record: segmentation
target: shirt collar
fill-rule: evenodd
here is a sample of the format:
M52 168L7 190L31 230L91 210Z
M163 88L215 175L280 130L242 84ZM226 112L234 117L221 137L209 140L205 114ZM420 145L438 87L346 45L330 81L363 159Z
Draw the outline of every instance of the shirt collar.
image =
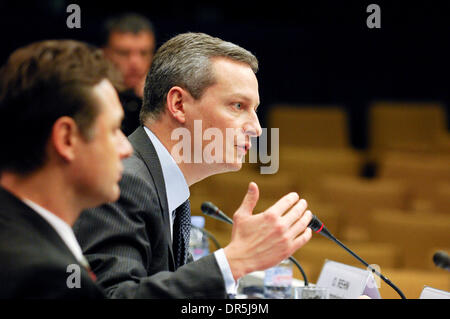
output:
M85 264L85 258L83 255L82 250L77 241L73 231L71 227L67 223L57 216L41 206L35 203L28 199L23 199L23 202L36 212L50 224L55 230L73 254L80 263Z
M188 199L190 195L189 188L185 178L183 174L170 153L151 130L144 126L145 131L149 137L154 147L159 158L163 174L166 188L166 194L168 202L168 206L169 212L172 212Z

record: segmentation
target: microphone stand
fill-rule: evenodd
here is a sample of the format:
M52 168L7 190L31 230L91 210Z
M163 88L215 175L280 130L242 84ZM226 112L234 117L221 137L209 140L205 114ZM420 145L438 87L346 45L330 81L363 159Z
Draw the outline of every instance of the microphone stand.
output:
M369 268L371 272L376 274L379 277L399 294L402 299L406 299L405 295L402 292L399 288L394 285L391 281L376 270L361 258L353 252L341 242L331 234L321 221L313 214L313 218L308 226L317 233L319 233L325 237L335 242L368 268Z
M196 226L191 224L191 227L195 229L197 229L202 232L205 236L212 240L218 250L219 248L220 250L221 246L215 237L209 232L206 229L202 228Z
M201 205L201 209L204 214L212 217L223 222L233 225L233 222L231 218L230 218L216 207L215 205L209 202L205 202ZM288 259L294 263L301 273L304 280L304 285L309 287L309 283L306 275L303 269L300 265L298 261L292 256L288 257Z
M321 221L314 214L312 219L308 225L312 230L335 242L368 268L379 277L399 294L402 299L406 299L405 295L403 294L401 290L397 287L387 278L377 271L361 258L353 252L331 234ZM204 202L201 206L202 212L207 215L230 224L233 224L233 221L225 214L221 211L213 204L209 202ZM309 285L303 270L296 260L292 256L288 258L298 267L302 274L305 282L305 286Z
M304 280L304 286L309 286L309 281L308 283L307 277L303 269L300 265L298 261L292 256L291 256L287 258L294 263L301 273Z

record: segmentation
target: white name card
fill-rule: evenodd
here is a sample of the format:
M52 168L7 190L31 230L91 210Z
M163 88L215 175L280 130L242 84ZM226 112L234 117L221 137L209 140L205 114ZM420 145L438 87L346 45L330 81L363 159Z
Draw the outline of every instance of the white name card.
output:
M367 270L351 266L330 260L326 260L319 277L319 278L315 286L328 288L329 295L329 299L356 299L362 295L366 295L373 299L381 299L376 282L371 272Z
M445 291L434 288L427 286L425 286L420 295L419 299L450 299L450 292Z

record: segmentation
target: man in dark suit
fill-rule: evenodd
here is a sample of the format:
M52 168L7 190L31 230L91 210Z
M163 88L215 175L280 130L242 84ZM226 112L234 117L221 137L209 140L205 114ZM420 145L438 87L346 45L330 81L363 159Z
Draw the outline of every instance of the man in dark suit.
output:
M0 72L0 148L2 152L0 162L0 298L105 298L102 289L98 286L73 232L71 227L83 209L97 206L105 202L117 200L120 192L118 184L123 169L121 160L131 154L132 148L120 129L123 112L116 92L109 79L112 70L100 51L79 42L66 40L37 42L14 51Z
M305 244L311 238L311 231L307 226L312 217L305 203L296 193L289 193L264 212L256 215L251 214L260 196L256 183L251 183L240 208L235 212L232 239L228 246L194 262L189 262L188 251L190 221L189 186L213 174L240 169L243 157L250 147L250 137L261 135L261 128L255 111L259 103L258 86L255 74L258 67L257 59L248 51L234 44L200 33L185 33L170 39L157 51L145 84L143 105L140 118L143 125L128 137L136 152L124 162L124 174L120 183L121 195L117 202L84 211L74 226L74 231L100 283L111 298L224 298L236 292L236 281L251 272L268 268L275 265ZM194 134L212 132L224 137L228 128L234 131L236 137L228 140L219 139L214 151L208 157L206 147L196 145ZM173 139L177 136L183 137L181 143Z

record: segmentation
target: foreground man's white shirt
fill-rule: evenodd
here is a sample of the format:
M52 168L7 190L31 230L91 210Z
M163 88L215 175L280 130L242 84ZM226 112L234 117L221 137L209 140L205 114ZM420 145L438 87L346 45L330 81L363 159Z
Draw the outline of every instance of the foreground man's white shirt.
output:
M48 222L54 229L58 234L81 265L87 268L90 267L88 263L82 252L82 250L77 240L71 227L67 223L57 216L41 206L35 203L28 199L23 199L23 202L26 204Z

